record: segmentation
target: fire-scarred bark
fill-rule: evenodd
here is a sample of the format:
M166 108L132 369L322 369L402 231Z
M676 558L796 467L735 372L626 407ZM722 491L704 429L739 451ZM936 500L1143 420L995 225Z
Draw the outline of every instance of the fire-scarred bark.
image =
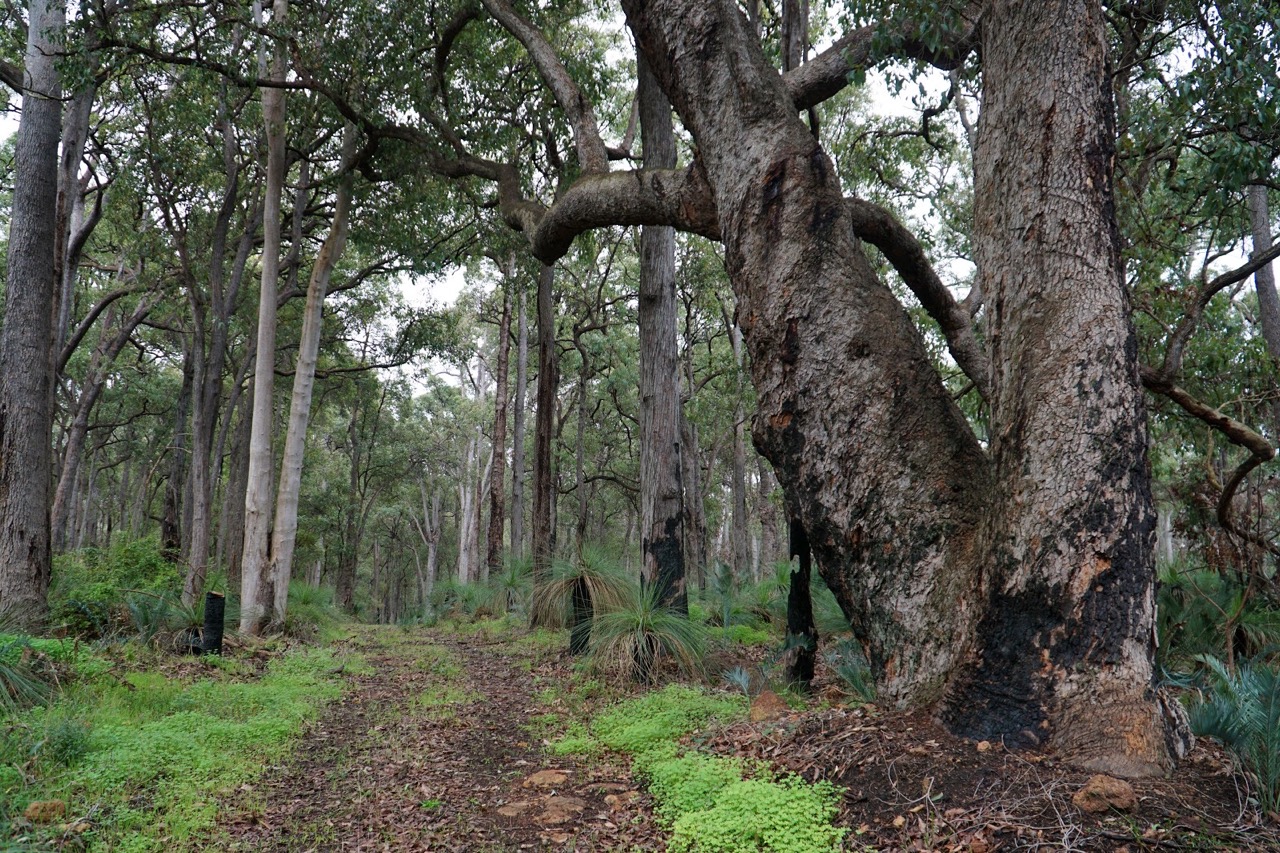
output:
M992 453L989 459L940 383L906 314L871 271L852 237L853 224L829 161L798 119L782 78L765 63L749 23L731 0L623 0L629 23L695 142L715 204L730 279L738 297L760 405L753 432L758 448L775 464L791 510L807 528L823 575L868 647L884 693L901 704L945 697L944 719L961 732L1052 743L1070 761L1130 776L1165 770L1181 745L1153 685L1151 522L1144 414L1119 267L1110 191L1112 134L1100 5L1086 0L1056 4L991 3L984 19L984 125L978 158L978 243L992 339Z

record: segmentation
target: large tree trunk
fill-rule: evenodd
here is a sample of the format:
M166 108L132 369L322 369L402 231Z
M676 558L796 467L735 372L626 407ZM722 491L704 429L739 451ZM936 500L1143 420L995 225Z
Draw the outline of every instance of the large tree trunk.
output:
M991 446L996 481L982 536L986 562L975 596L983 609L972 648L949 692L943 719L962 733L1028 743L1048 742L1078 765L1129 776L1167 771L1172 758L1155 684L1154 515L1149 480L1145 410L1137 371L1136 342L1123 281L1112 193L1114 131L1102 9L1094 0L1032 5L1008 0L989 4L983 20L983 103L975 155L975 256L986 301L992 371Z
M35 627L45 619L51 559L49 502L51 459L53 354L52 350L58 150L61 121L60 79L56 68L65 20L61 3L31 0L25 62L23 105L15 149L15 177L11 204L5 313L0 339L0 611L20 626Z
M254 635L262 630L268 615L268 602L275 600L269 568L269 544L272 504L272 440L277 292L281 245L281 202L286 168L284 88L263 88L261 97L267 152L266 181L254 392L249 465L245 503L245 529L241 573L241 612L240 631ZM273 80L283 82L287 69L284 46L275 48L270 74ZM287 0L274 0L272 22L275 27L283 26L288 10Z
M652 67L695 140L714 196L729 276L734 288L759 404L753 430L756 445L775 467L792 513L803 522L822 573L865 643L885 697L895 702L926 701L939 696L966 638L969 616L965 597L975 574L974 536L990 479L983 451L940 380L908 315L874 274L854 238L833 166L798 116L776 71L768 66L749 24L730 0L623 0L629 21L646 56L664 58Z
M658 602L687 612L684 548L681 407L678 368L679 349L676 332L675 236L672 227L644 226L640 241L641 267L638 306L640 356L640 463L642 575L646 583L656 585ZM637 58L639 111L645 168L674 168L677 160L671 108L641 53Z
M646 56L665 58L655 69L697 144L711 186L758 397L755 444L775 466L792 512L805 526L820 569L866 646L886 698L917 703L946 695L943 716L956 731L1014 742L1048 741L1074 763L1127 775L1162 772L1180 747L1155 688L1152 527L1144 415L1120 269L1110 183L1113 146L1101 5L1081 0L1052 5L993 1L983 17L984 110L976 164L976 255L988 306L993 378L990 463L938 378L905 311L872 273L852 237L849 215L829 161L799 120L777 74L768 68L747 22L731 0L623 0L629 21Z
M319 351L324 300L333 271L345 248L355 174L348 172L340 179L329 231L314 261L305 300L298 356L296 362L288 424L282 458L271 550L271 583L274 591L273 620L282 625L286 615L288 595L298 524L298 509L306 436ZM344 130L343 164L354 156L356 148L355 129L349 125Z
M511 301L510 290L514 283L515 265L513 256L504 275L503 288L503 304L498 333L498 346L495 382L494 424L492 438L492 462L490 474L490 511L486 542L487 546L486 563L491 574L502 572L505 519L506 453L508 391L510 351Z
M533 581L536 590L550 578L554 530L553 508L556 492L552 460L552 440L557 387L559 383L553 298L554 268L544 265L539 274L537 296L537 317L539 366L536 397L533 479L534 496L532 525ZM538 609L534 608L533 627L538 627L537 617Z

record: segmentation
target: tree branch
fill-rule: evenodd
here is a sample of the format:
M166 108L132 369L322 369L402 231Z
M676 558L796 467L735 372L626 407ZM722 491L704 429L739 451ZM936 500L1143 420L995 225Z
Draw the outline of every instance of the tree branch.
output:
M1146 388L1171 400L1189 414L1219 431L1232 443L1249 451L1251 455L1237 467L1222 490L1217 506L1217 519L1225 531L1280 557L1280 548L1264 539L1236 526L1231 516L1231 504L1235 494L1244 479L1253 469L1275 457L1276 451L1266 439L1243 423L1204 403L1151 368L1142 367L1140 373L1143 384Z
M544 34L518 14L506 0L480 0L491 15L525 47L543 79L572 126L580 165L584 172L608 172L608 153L599 133L599 129L592 105L567 71Z
M1222 274L1201 286L1194 300L1170 337L1164 361L1158 374L1161 379L1170 383L1174 382L1180 374L1185 347L1196 328L1204 310L1213 297L1224 289L1248 277L1280 255L1280 242L1240 267Z
M880 249L931 317L938 323L953 358L984 399L989 400L990 374L987 354L975 335L969 313L951 294L932 267L922 245L888 210L864 200L849 196L845 202L855 235Z
M886 23L878 23L859 28L846 34L817 56L784 75L784 83L797 109L803 110L829 99L848 85L850 73L860 67L864 68L886 57L873 55L877 31ZM893 35L895 56L923 61L948 71L960 66L968 55L978 44L981 3L971 1L960 14L965 23L965 27L938 50L932 50L919 38L919 28L915 22L907 22L898 26Z
M63 373L71 356L103 311L117 300L125 296L143 290L135 285L118 289L105 294L89 311L68 338L59 355L57 370L59 374Z

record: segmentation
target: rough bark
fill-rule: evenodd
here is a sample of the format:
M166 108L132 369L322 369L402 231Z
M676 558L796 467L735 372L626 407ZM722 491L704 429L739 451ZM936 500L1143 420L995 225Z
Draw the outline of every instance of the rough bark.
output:
M272 621L283 625L286 613L298 524L298 509L306 437L319 352L324 300L334 270L346 247L355 173L347 172L339 181L329 231L314 261L307 289L285 441L282 456L271 549L271 581L274 593ZM349 126L344 131L343 164L353 157L356 147L355 129Z
M494 423L492 438L492 463L490 475L490 502L489 524L487 532L486 563L491 574L501 572L503 563L504 528L506 523L505 491L506 487L507 431L509 387L510 337L512 313L511 290L515 274L514 255L504 276L502 313L499 325L497 363L495 372Z
M513 421L512 450L511 549L516 559L523 559L525 546L524 520L525 516L525 469L526 402L528 371L528 323L525 292L522 286L518 292L517 354L516 382Z
M975 158L975 257L988 307L987 330L992 365L991 442L996 484L982 535L987 561L974 595L982 609L973 647L950 688L942 718L959 733L1027 744L1046 742L1081 767L1130 776L1164 773L1178 751L1157 696L1154 666L1154 515L1146 455L1146 418L1120 257L1112 194L1114 130L1101 3L1083 0L1052 4L990 2L983 19L983 101Z
M687 609L684 548L683 461L676 310L675 230L668 226L643 226L640 241L641 266L638 305L640 357L640 476L642 578L657 588L656 601L685 613ZM676 150L671 107L642 55L637 55L638 99L645 168L668 169L676 166Z
M15 148L15 170L10 219L5 314L0 339L0 611L21 626L36 627L45 619L51 560L49 502L51 459L53 359L52 350L52 316L56 287L54 279L58 150L61 121L60 80L55 66L65 22L63 8L57 0L30 0L23 84L23 105Z
M535 589L546 583L550 576L554 531L553 504L556 494L551 452L557 389L559 382L555 334L554 299L553 293L554 269L544 265L539 274L537 296L538 363L533 470L533 510L532 525L533 581ZM535 608L534 627L538 626Z
M937 698L965 637L968 609L962 594L972 583L974 535L989 476L982 450L939 380L909 317L874 273L856 245L834 168L798 116L778 74L768 66L748 23L729 0L623 0L630 24L670 99L695 139L714 199L727 268L736 295L759 404L753 430L756 446L773 463L791 511L804 522L821 572L867 645L885 697L900 702Z
M286 166L285 133L285 91L280 88L263 88L261 96L267 155L262 251L251 440L245 504L245 527L241 574L241 612L240 631L254 635L262 630L268 615L268 603L274 599L269 566L271 504L273 402L277 295L281 245L281 203ZM288 70L282 44L275 49L271 67L271 79L282 82ZM287 0L274 0L272 20L277 27L285 21L288 7Z

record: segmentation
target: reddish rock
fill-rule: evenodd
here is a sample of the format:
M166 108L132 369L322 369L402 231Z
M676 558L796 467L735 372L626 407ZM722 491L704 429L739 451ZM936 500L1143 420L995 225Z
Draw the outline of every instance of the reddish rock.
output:
M1129 811L1136 807L1137 801L1136 795L1131 785L1125 781L1109 776L1100 774L1092 777L1073 797L1073 804L1082 811L1094 814L1104 813L1110 810Z
M773 691L765 689L755 698L750 707L749 718L752 722L775 721L785 716L790 710L786 703Z

